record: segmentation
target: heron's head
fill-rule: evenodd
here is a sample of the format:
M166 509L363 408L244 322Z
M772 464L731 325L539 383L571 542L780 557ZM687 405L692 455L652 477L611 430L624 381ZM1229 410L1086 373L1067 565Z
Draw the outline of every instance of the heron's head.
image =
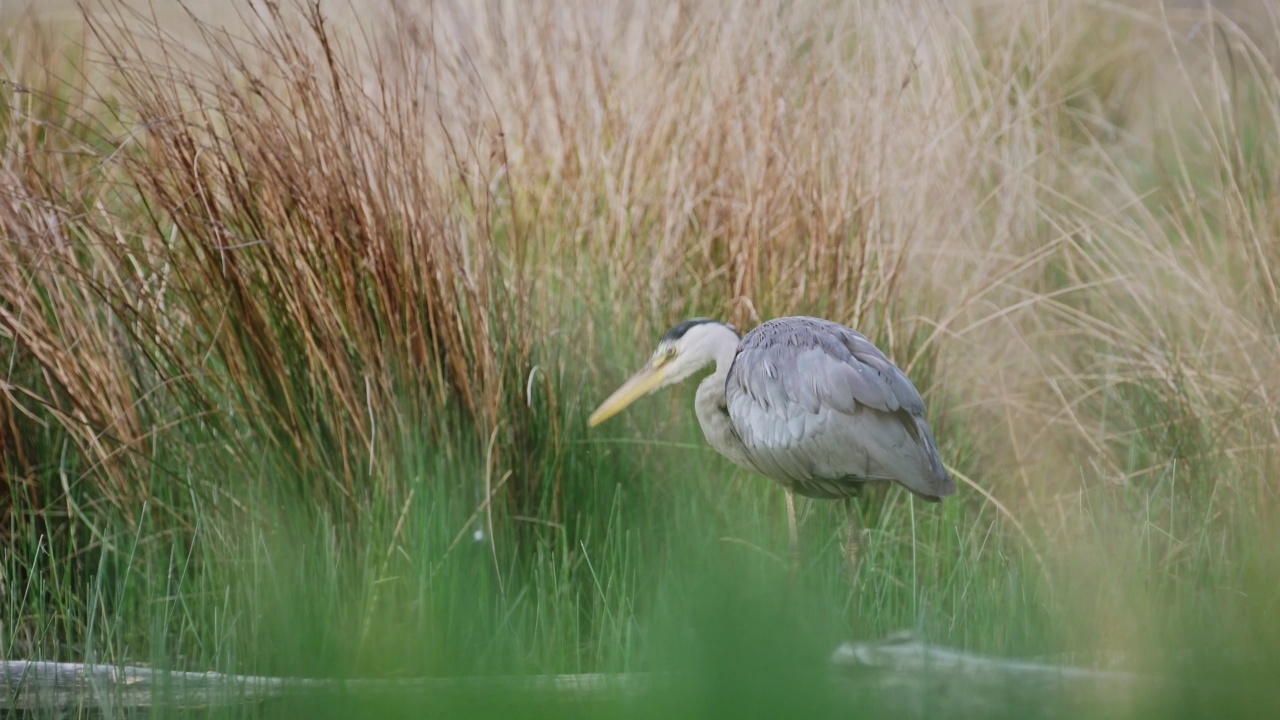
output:
M683 381L721 356L726 347L735 348L741 338L733 326L717 321L704 318L696 318L681 322L669 330L664 336L647 364L629 379L598 407L589 419L589 426L595 427L620 412L639 398L673 384Z

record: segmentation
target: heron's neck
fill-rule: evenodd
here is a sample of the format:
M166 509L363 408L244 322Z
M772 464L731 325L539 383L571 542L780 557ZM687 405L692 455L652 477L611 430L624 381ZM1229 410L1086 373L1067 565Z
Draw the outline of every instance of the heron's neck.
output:
M729 335L726 339L718 344L715 348L713 354L713 361L715 365L715 370L714 375L719 377L723 380L727 375L733 363L737 352L739 341L736 335Z
M717 404L722 404L727 376L732 365L737 351L738 341L737 337L730 332L726 332L726 337L711 347L703 366L713 364L714 371L700 382L698 395L707 400L713 400Z
M706 377L699 385L695 400L695 410L706 439L710 445L737 465L747 470L757 472L732 424L726 401L726 383L728 374L736 355L738 342L735 334L732 342L719 343L714 352L715 371Z

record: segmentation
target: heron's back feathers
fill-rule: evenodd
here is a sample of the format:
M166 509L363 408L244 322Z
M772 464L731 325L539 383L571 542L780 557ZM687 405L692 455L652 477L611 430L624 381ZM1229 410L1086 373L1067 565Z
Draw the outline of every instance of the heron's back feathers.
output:
M859 484L868 481L896 481L923 498L935 501L956 491L955 483L945 469L925 416L925 403L908 378L866 337L838 323L810 317L787 317L766 322L744 337L725 381L725 409L751 463L764 474L792 486L797 493L813 497L845 497L857 493Z

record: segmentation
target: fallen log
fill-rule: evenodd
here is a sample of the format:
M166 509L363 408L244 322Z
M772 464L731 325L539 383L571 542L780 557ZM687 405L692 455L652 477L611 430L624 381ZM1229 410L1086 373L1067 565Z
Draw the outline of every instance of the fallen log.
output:
M946 708L946 717L983 717L1018 708L1026 718L1082 717L1099 707L1118 707L1149 696L1150 691L1166 687L1166 678L1138 673L987 656L929 644L908 633L901 633L877 642L844 643L832 654L831 661L838 677L864 701L871 701L880 712L909 717L938 717L937 709Z
M525 693L542 697L577 700L634 695L670 681L668 675L636 673L397 679L347 679L291 678L160 670L144 667L20 660L0 662L0 710L39 710L88 708L106 711L148 707L191 708L248 703L300 693L341 690L364 693L410 692L419 693ZM904 633L876 642L845 643L832 654L833 682L864 693L870 691L906 709L921 709L942 698L978 707L1022 697L1043 700L1048 692L1065 690L1075 693L1085 686L1106 691L1128 691L1159 679L1132 673L997 658L931 645Z
M840 668L873 668L915 678L938 676L1001 680L1015 678L1025 684L1057 686L1076 683L1126 686L1157 681L1154 677L1131 672L1095 669L978 655L926 643L909 633L899 633L877 642L846 643L837 648L831 658L833 665Z

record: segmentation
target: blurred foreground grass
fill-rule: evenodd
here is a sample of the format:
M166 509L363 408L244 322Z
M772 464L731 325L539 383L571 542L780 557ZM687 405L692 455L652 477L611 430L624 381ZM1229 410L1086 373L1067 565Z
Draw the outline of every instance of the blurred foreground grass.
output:
M271 703L226 714L398 715L851 716L876 713L873 698L845 696L826 681L827 658L839 642L911 629L933 642L1000 656L1037 656L1172 675L1172 693L976 709L946 698L920 698L921 716L1254 717L1276 706L1280 535L1276 529L1277 256L1280 81L1257 37L1211 15L1170 16L1149 5L1054 2L936 5L762 1L717 10L662 3L387 4L354 29L309 6L244 5L235 30L116 8L91 17L81 35L27 20L4 31L0 129L0 458L4 468L0 632L3 655L316 678L672 671L675 690L593 706L528 707L520 697L329 697ZM945 457L969 482L955 500L926 509L895 491L864 505L868 540L856 591L844 577L839 508L806 504L802 572L788 573L781 491L735 472L701 442L687 388L646 401L600 432L586 432L584 417L674 320L712 314L749 328L762 318L799 312L827 316L863 329L905 367L925 394Z

